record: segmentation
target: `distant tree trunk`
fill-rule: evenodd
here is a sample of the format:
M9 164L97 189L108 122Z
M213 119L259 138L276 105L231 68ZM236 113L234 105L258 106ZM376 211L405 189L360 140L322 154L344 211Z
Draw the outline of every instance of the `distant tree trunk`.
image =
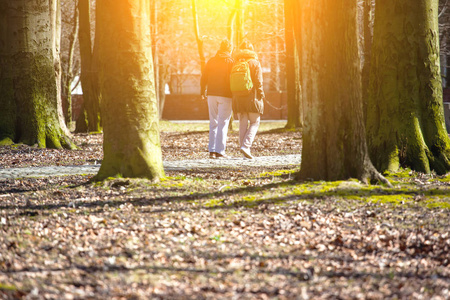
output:
M92 45L91 32L91 9L90 0L79 0L78 6L79 14L80 31L79 38L81 62L81 82L83 93L83 110L77 121L76 132L84 132L88 131L93 132L97 132L101 131L100 109L99 105L98 82L98 78L95 53Z
M298 60L296 56L294 28L294 6L291 0L284 0L285 6L284 5L285 19L285 30L286 52L286 79L287 97L288 115L286 128L299 128L302 126L299 81L297 69L298 69Z
M235 44L237 47L241 44L243 40L245 35L244 22L245 7L244 6L243 0L235 0L236 11L235 28Z
M194 30L196 38L197 43L201 69L202 70L204 69L206 62L204 53L203 40L200 36L200 32L198 20L198 15L196 5L196 0L192 0L192 10L194 22Z
M163 115L165 105L166 91L166 85L168 81L169 83L170 77L169 67L168 65L163 57L159 57L158 60L159 65L157 69L158 69L158 74L159 74L158 78L159 82L158 86L159 90L159 116L161 120Z
M235 7L231 12L228 18L227 27L227 37L230 42L233 42L234 40L234 27L237 11ZM237 44L236 46L238 46Z
M32 145L36 144L40 147L55 148L74 148L69 138L70 134L64 122L61 101L61 73L59 52L60 48L60 12L59 1L53 0L40 2L20 0L0 0L0 59L1 63L0 76L0 144L21 143Z
M279 92L281 91L280 82L280 72L281 74L280 65L280 51L281 45L280 41L281 39L278 33L280 29L279 26L279 20L281 16L282 18L280 11L280 7L278 1L273 1L271 4L273 8L273 17L275 20L275 25L273 29L274 31L274 37L270 41L271 46L270 47L271 54L270 65L270 80L269 89L270 91Z
M358 48L356 1L350 0L337 1L333 0L301 1L304 23L309 26L302 26L303 42L302 68L303 76L302 88L305 111L305 119L303 135L303 147L301 169L298 177L302 179L325 180L338 180L352 178L357 178L364 182L373 179L386 181L375 169L370 161L366 146L362 107L362 98L361 77Z
M434 171L440 175L450 171L450 143L444 123L439 56L438 25L438 0L377 0L375 11L374 42L372 52L372 67L367 122L368 144L371 158L379 171L396 171L402 166L426 173Z
M151 24L150 26L151 30L152 44L152 50L153 62L155 78L155 88L158 106L159 116L161 120L163 115L165 100L165 88L166 80L164 72L164 68L159 54L158 39L159 32L158 27L158 0L151 0L150 7Z
M72 31L69 37L69 49L67 67L67 73L64 77L64 82L62 91L63 97L63 102L65 98L65 105L64 115L66 124L69 129L73 128L72 127L72 83L74 78L73 69L73 64L75 52L75 47L76 41L78 37L79 27L79 20L78 16L77 1L74 5L75 7L74 11L73 26Z
M101 180L106 178L119 176L128 177L143 177L155 181L164 176L159 131L159 122L153 72L150 30L150 18L148 10L149 0L121 1L97 0L98 9L97 22L99 34L100 89L102 97L102 104L104 132L104 158L96 179Z

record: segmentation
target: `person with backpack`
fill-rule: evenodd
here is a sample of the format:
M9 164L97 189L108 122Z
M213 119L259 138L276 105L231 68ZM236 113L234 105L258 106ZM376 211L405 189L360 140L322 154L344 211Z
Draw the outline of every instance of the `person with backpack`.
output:
M253 159L250 149L252 145L260 124L260 117L264 111L264 104L263 77L261 65L255 52L252 44L248 41L243 41L240 46L235 58L235 62L230 75L230 86L233 96L233 111L237 113L239 120L239 131L240 151L246 159Z
M207 99L208 103L209 115L210 122L209 141L208 149L209 149L210 158L225 158L229 157L225 154L228 128L232 112L232 95L230 87L230 72L234 62L231 56L232 46L228 39L221 42L220 48L216 55L207 62L203 71L201 79L201 95L203 100Z

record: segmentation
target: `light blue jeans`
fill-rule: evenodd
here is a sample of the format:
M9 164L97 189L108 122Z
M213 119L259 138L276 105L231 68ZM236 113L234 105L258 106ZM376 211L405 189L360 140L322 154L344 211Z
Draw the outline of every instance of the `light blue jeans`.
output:
M260 114L258 113L246 112L248 113L238 113L239 119L239 128L240 148L250 153L250 149L254 140L260 124Z
M209 139L209 147L208 145L209 152L214 152L219 153L223 155L225 154L227 137L228 127L231 116L232 110L232 98L223 97L217 96L208 96L208 103L210 124Z

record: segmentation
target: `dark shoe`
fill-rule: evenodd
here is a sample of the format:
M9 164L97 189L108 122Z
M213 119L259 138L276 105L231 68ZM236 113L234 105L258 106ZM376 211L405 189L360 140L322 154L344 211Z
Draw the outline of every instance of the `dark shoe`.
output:
M215 156L216 158L229 159L230 157L224 154L216 153L215 152Z
M210 160L211 159L215 159L216 157L216 152L210 152L209 155Z
M245 149L241 148L240 151L244 156L245 158L249 159L253 159L253 157L248 150L243 150Z

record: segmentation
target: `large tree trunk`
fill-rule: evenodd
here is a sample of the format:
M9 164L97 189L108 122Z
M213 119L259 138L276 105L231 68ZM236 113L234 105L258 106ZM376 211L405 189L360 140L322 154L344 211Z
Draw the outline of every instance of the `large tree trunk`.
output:
M450 142L445 128L443 112L441 79L440 72L438 30L438 0L420 0L416 1L402 0L379 0L376 4L376 13L371 65L372 69L368 107L367 131L369 151L375 166L381 171L396 171L402 166L418 171L428 173L433 170L440 174L450 171Z
M367 112L367 107L370 73L371 51L373 38L372 34L373 20L373 6L372 4L373 0L364 0L363 5L363 32L364 40L363 49L364 61L362 75L363 97L363 107L364 115L366 118Z
M59 1L55 0L47 1L33 2L22 0L0 0L0 60L1 64L0 75L0 143L5 144L16 142L32 145L36 144L40 147L57 148L72 148L73 145L69 138L70 134L64 122L61 101L61 79L59 50L60 26Z
M81 82L83 93L83 109L77 121L76 132L84 132L88 131L93 132L97 132L101 131L98 83L97 63L94 50L92 45L91 32L91 13L90 0L79 0L78 6L79 14L79 38L81 62Z
M159 122L154 80L150 31L150 18L148 8L149 0L121 1L96 0L98 12L97 25L99 29L100 88L102 99L101 103L103 115L104 137L104 158L96 179L100 180L110 177L122 176L127 177L143 177L153 180L157 180L164 175L159 133Z
M369 159L366 145L362 106L361 74L358 51L357 20L356 1L350 0L317 0L313 1L302 1L303 21L302 32L303 51L302 60L303 82L302 87L305 118L303 137L303 147L301 169L299 175L300 179L327 180L338 180L352 178L357 178L366 183L370 179L386 180L375 170Z
M286 128L300 128L302 125L300 88L298 72L298 60L296 56L296 51L294 29L294 16L295 8L291 0L284 0L285 26L286 59L286 77L287 103L288 111Z

